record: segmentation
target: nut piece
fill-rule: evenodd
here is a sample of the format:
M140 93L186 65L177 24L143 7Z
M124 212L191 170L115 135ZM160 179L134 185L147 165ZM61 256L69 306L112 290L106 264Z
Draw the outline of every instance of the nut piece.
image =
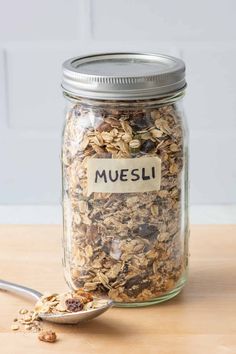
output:
M52 343L56 341L57 339L56 333L50 330L48 331L43 331L39 333L38 338L41 341Z

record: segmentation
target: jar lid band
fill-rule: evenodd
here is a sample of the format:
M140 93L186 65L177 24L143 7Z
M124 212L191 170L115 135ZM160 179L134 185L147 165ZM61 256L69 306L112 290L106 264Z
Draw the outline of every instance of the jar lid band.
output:
M64 62L63 67L63 73L62 86L63 90L69 94L94 99L104 99L111 100L115 99L130 100L163 97L172 93L182 90L186 87L185 74L185 64L181 59L166 55L160 54L130 53L105 53L73 58Z

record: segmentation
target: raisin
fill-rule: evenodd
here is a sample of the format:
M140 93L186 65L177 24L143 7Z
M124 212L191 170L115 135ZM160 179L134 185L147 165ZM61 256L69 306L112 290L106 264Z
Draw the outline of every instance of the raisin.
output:
M149 139L147 140L145 140L142 144L140 150L141 152L146 153L154 149L156 145L154 144L156 143Z
M97 127L97 130L100 132L106 131L104 132L109 132L112 128L112 127L109 123L103 122Z
M73 312L81 311L83 308L83 304L79 301L81 300L74 298L70 298L72 299L67 299L65 302L66 306L68 311Z
M153 127L153 122L151 117L150 115L146 115L143 113L139 113L133 117L133 120L131 124L134 130L137 131L142 131L142 130L150 128L152 125Z
M152 237L156 235L157 231L157 227L154 225L145 224L141 224L138 228L138 230L137 230L140 236L146 238Z

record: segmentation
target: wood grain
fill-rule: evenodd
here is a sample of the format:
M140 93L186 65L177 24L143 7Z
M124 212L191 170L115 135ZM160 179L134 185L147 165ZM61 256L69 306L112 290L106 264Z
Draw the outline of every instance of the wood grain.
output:
M75 326L65 326L44 324L46 328L53 328L58 334L59 342L52 344L39 342L36 334L17 332L12 332L9 327L19 308L30 307L30 303L25 299L0 291L0 354L40 354L61 353L102 354L106 353L153 354L202 354L206 353L223 354L236 354L236 225L203 226L192 226L191 230L190 253L191 251L189 281L181 294L174 299L162 304L146 308L132 309L112 309L101 317L90 322ZM42 291L62 291L67 288L63 278L63 273L61 265L61 226L5 226L1 225L0 230L0 278L24 284Z

